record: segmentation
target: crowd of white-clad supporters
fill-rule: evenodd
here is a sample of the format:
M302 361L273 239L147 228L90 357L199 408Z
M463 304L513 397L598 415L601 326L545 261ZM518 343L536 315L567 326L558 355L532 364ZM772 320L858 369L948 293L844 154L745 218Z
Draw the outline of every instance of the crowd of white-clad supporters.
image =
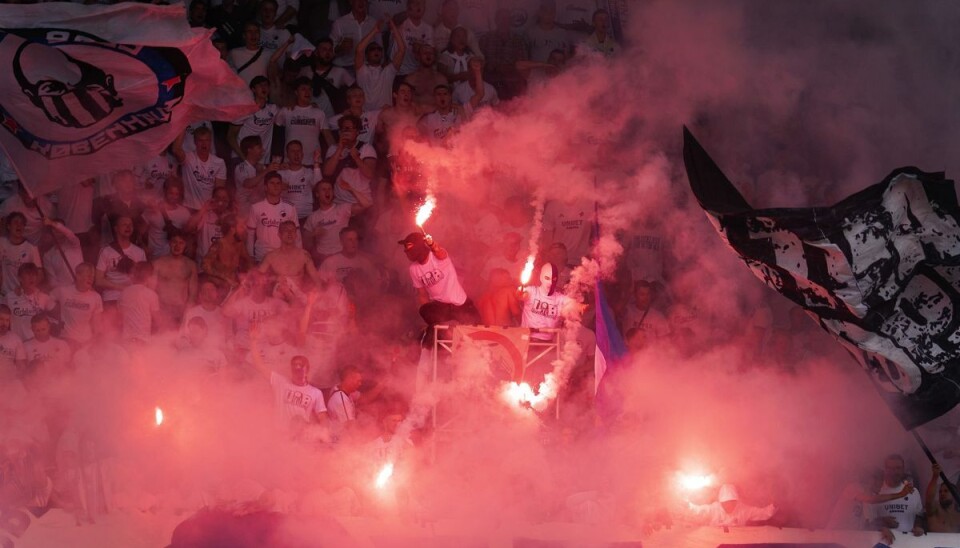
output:
M288 0L189 4L190 25L217 28L212 38L227 63L248 83L260 110L240 121L195 123L161 153L136 167L81 181L66 181L58 192L36 197L21 185L7 158L0 157L0 381L3 392L1 505L8 506L68 505L90 520L107 505L96 481L75 481L103 449L95 435L71 424L71 403L20 407L32 394L55 399L54 379L67 375L92 375L103 362L122 365L161 346L176 354L178 363L228 380L259 383L275 395L278 415L295 427L293 437L321 436L323 443L370 442L382 448L405 413L414 386L407 373L416 367L423 328L407 272L409 264L396 242L413 228L411 214L424 189L413 164L403 155L402 144L411 138L444 149L446 139L480 109L491 108L562 71L568 58L584 47L610 55L617 52L607 12L576 7L566 22L557 23L557 5L547 0L537 8L536 24L518 30L506 10L482 15L448 0L428 14L424 2L331 2L325 14ZM520 302L515 291L533 219L530 196L502 196L485 208L456 214L473 220L443 233L472 251L453 249L463 285L477 302L485 325L520 325ZM551 201L547 206L542 259L558 265L561 278L588 252L593 203ZM662 248L656 242L638 251L659 256ZM471 27L461 14L487 22Z

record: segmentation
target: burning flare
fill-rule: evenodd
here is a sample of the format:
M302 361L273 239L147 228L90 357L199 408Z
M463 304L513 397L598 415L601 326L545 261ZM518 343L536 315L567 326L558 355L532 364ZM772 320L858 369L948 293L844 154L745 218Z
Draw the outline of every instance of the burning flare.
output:
M681 489L688 491L695 491L709 486L714 483L714 476L707 474L689 474L678 472L677 475L677 480Z
M505 384L502 395L507 403L518 408L528 407L538 411L542 411L553 396L555 387L551 375L547 375L547 377L540 385L536 393L529 384L525 382L518 383L514 381Z
M155 407L155 420L156 426L159 426L163 423L164 417L162 409L159 407Z
M436 206L436 200L432 195L428 194L423 203L418 210L416 214L416 225L422 229L424 224L431 216Z
M534 255L529 255L521 273L520 281L522 286L527 285L530 281L533 272L534 266Z
M375 482L375 486L379 489L383 489L393 474L394 466L392 462L387 462L381 469L377 475Z

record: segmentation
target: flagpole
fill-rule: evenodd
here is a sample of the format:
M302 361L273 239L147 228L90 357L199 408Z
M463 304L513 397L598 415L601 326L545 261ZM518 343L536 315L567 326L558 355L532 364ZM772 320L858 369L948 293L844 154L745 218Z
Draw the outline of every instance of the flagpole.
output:
M920 436L915 430L909 430L923 451L930 462L934 465L938 465L936 458ZM949 480L941 468L939 475L943 482L947 487L951 494L955 505L960 503L960 493L958 493L957 487Z
M65 264L67 270L70 274L75 283L76 281L76 275L64 251L52 229L50 229L54 245L58 251ZM42 221L47 218L40 206L39 201L21 178L18 182L20 186L34 203L34 205Z

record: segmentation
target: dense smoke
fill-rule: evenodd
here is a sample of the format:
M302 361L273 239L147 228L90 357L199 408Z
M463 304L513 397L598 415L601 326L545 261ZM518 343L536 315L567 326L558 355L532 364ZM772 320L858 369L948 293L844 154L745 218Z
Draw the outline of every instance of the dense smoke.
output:
M938 2L663 1L630 3L629 47L614 60L582 53L563 73L498 110L483 110L442 150L411 141L402 145L422 174L399 210L382 216L377 228L387 235L375 244L396 273L395 293L357 305L366 322L363 332L341 349L337 364L366 366L399 394L413 394L420 323L397 239L414 230L413 211L428 187L438 206L425 228L452 256L472 297L486 289L473 270L503 244L483 239L473 230L485 214L517 196L530 224L537 198L596 202L601 233L592 255L576 267L568 294L587 305L582 325L592 327L593 286L598 279L614 287L625 278L623 256L633 234L646 230L667 238L670 258L667 288L672 337L634 352L616 382L624 413L614 425L602 425L591 409L593 347L570 347L559 363L560 416L506 405L481 355L462 353L451 359L439 385L411 399L401 433L419 443L399 460L390 498L373 488L378 463L357 446L320 451L285 439L273 422L271 399L261 384L209 377L179 368L165 340L135 351L132 367L104 362L96 382L72 377L49 391L80 412L69 431L96 438L102 454L116 464L119 501L140 511L160 507L187 512L202 505L257 498L276 510L315 515L399 515L411 525L460 518L483 529L546 521L586 521L657 527L677 518L682 497L670 480L677 470L704 470L738 486L745 501L777 504L787 526L821 527L842 485L893 451L909 455L917 482L928 479L927 467L855 363L810 321L760 284L721 242L689 193L680 155L681 127L687 124L754 207L828 205L904 165L960 173L953 155L957 54L950 41L960 17L953 5ZM758 337L757 310L770 309L769 334ZM537 239L524 240L520 254L536 253ZM163 426L152 423L155 405L167 414ZM629 301L630 290L620 290L612 298ZM46 405L43 397L22 405ZM435 425L431 407L439 401Z

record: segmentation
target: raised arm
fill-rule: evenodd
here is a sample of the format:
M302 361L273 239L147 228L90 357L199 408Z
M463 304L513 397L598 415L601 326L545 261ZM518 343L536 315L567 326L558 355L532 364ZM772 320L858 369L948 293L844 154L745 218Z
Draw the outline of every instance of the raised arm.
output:
M402 35L397 28L395 22L391 19L389 20L390 34L392 38L397 45L397 50L391 60L391 62L398 71L401 66L406 53L407 45Z
M366 47L371 43L376 36L382 32L382 22L378 20L372 29L361 39L354 52L354 66L358 71L364 64L364 60Z

